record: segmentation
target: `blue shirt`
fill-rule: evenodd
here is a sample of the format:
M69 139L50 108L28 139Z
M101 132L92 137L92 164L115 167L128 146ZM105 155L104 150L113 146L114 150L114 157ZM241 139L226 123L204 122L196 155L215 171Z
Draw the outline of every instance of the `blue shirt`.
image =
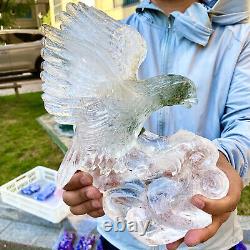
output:
M123 22L132 26L140 32L146 41L148 49L147 56L140 69L138 76L142 79L164 74L178 74L188 77L195 83L197 90L198 104L189 109L181 106L166 107L152 114L146 123L144 128L161 135L170 135L181 129L185 129L212 140L220 151L224 153L241 177L246 178L250 161L250 32L250 26L247 22L249 16L247 0L232 0L206 1L208 4L194 3L183 13L176 11L167 16L156 6L149 1L145 0L138 7L136 12ZM124 235L119 236L105 236L114 244L121 247L124 240L124 249L147 249L138 247L128 247L129 241ZM228 248L232 247L229 243Z

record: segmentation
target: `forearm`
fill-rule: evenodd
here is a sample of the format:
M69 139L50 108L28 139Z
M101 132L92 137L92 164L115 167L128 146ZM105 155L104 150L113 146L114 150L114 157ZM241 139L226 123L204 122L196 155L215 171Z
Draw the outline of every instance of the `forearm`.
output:
M220 123L221 133L218 139L213 140L219 151L223 152L231 164L242 178L246 185L250 180L249 172L250 160L250 86L250 35L246 40L236 65L225 105L224 112L220 117Z

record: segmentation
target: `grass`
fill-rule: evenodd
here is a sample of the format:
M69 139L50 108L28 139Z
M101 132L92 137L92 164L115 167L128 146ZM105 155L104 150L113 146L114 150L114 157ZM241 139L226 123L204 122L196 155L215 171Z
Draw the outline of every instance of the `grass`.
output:
M240 202L238 206L238 214L242 215L246 215L250 216L250 185L248 185L243 191L242 193Z
M0 185L5 183L25 172L38 165L46 166L55 169L57 169L63 157L62 153L56 145L51 140L35 119L46 112L44 108L40 93L32 93L30 94L22 94L18 99L15 95L0 97Z
M31 94L24 94L17 98L14 95L10 96L0 97L0 185L16 177L37 165L41 165L56 169L57 169L63 157L62 153L56 145L52 141L47 134L41 127L36 120L36 118L47 112L44 109L40 93L33 93ZM250 185L243 192L238 208L239 215L250 215Z

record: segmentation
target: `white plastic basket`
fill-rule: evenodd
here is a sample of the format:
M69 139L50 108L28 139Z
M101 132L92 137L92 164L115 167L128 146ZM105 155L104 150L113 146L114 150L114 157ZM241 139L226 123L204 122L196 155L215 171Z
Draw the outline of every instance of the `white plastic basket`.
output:
M27 186L32 183L37 182L56 182L57 171L40 166L38 166L16 178L0 187L1 196L3 202L11 205L32 214L49 221L53 223L58 223L64 219L70 213L69 208L62 200L62 190L57 189L52 197L45 201L39 201L27 196L20 194L21 189Z

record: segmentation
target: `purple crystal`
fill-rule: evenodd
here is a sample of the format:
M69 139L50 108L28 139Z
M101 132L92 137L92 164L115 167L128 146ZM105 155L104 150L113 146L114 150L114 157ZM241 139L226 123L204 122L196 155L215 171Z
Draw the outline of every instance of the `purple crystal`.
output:
M51 196L52 196L56 189L56 186L52 183L51 183L47 185L43 188L42 187L42 191L41 189L40 192L35 195L34 198L40 201L43 201L47 199Z
M30 191L34 193L39 191L41 187L40 186L39 184L31 184L30 187Z
M26 187L21 190L22 194L28 195L32 195L34 193L39 191L40 189L40 185L36 184L30 184L30 185Z
M32 193L28 187L25 188L21 190L22 194L29 195L33 194Z
M95 243L95 237L93 234L92 236L88 236L87 238L84 236L80 237L79 241L77 245L76 250L88 250L92 249L92 248Z
M74 250L74 249L73 245L76 238L76 235L73 233L69 233L71 232L64 231L64 233L61 240L58 245L58 250Z

